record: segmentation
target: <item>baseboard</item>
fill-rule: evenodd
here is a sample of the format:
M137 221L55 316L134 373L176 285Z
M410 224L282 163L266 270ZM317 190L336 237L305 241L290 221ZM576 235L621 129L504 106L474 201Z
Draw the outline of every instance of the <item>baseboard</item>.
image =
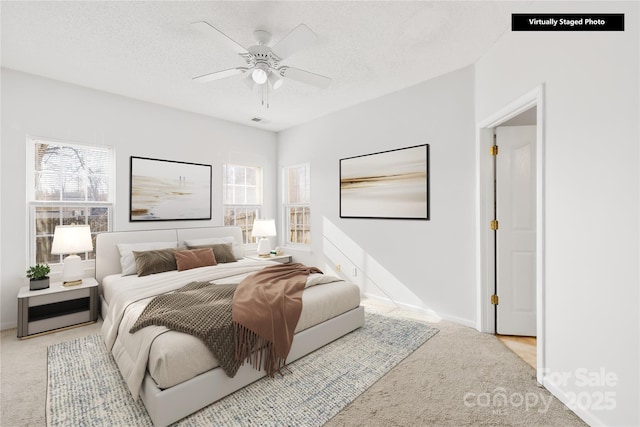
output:
M437 312L427 307L414 305L390 300L390 299L366 293L362 293L364 298L379 302L383 305L387 305L422 314L438 319L442 319L456 323L476 329L476 322L473 320L463 318L451 315L447 313Z
M0 330L4 331L5 330L17 328L17 321L13 321L15 322L8 322L0 324Z
M476 327L476 322L473 320L463 318L456 316L451 315L444 313L440 313L440 316L445 320L460 324L477 330Z
M569 409L572 411L580 418L590 426L593 427L606 426L607 424L602 421L591 412L585 409L577 407L574 409ZM569 399L564 390L563 390L558 387L553 383L544 378L543 379L543 385L546 389L566 406L573 402Z

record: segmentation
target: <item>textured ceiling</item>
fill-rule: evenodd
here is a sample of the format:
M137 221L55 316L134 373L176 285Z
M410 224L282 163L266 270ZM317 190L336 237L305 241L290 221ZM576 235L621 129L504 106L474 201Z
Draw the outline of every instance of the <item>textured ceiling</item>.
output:
M1 1L2 66L129 97L270 130L279 131L361 102L387 94L473 63L509 28L513 3L503 2L356 1L352 2L335 1L257 2L186 1L98 2L93 1L53 2ZM205 20L245 47L255 44L252 31L261 28L272 33L272 46L299 23L305 23L319 36L318 40L288 58L282 63L334 78L331 87L323 90L290 80L270 96L270 108L262 107L258 92L249 90L237 76L204 84L191 81L192 77L245 64L241 57L192 28L190 23ZM259 125L249 120L254 117L264 118Z

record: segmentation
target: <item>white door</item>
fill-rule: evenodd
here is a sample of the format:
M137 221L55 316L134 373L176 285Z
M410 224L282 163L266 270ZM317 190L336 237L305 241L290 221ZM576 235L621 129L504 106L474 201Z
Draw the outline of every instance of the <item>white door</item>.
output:
M499 224L497 235L497 293L499 300L497 307L497 333L507 335L536 336L536 148L536 126L506 126L497 128L497 144L500 150L496 160L497 216Z

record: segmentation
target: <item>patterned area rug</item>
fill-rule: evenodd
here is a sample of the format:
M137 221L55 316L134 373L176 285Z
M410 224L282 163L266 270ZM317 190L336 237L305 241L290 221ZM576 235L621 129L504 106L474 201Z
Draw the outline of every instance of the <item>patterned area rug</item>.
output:
M282 378L264 378L177 422L175 426L248 426L321 426L345 407L402 360L439 331L435 328L419 322L366 313L365 326L288 365L291 371ZM133 400L112 357L106 350L101 336L94 335L50 346L48 350L48 376L46 414L48 426L153 426L142 403Z

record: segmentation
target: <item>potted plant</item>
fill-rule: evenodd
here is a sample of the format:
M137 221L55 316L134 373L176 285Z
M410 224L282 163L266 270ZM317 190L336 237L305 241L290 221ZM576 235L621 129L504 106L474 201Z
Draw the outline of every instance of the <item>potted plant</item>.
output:
M50 271L50 267L46 264L36 264L35 266L31 266L26 272L26 276L30 279L30 290L36 290L45 289L49 287L50 280L48 275Z

